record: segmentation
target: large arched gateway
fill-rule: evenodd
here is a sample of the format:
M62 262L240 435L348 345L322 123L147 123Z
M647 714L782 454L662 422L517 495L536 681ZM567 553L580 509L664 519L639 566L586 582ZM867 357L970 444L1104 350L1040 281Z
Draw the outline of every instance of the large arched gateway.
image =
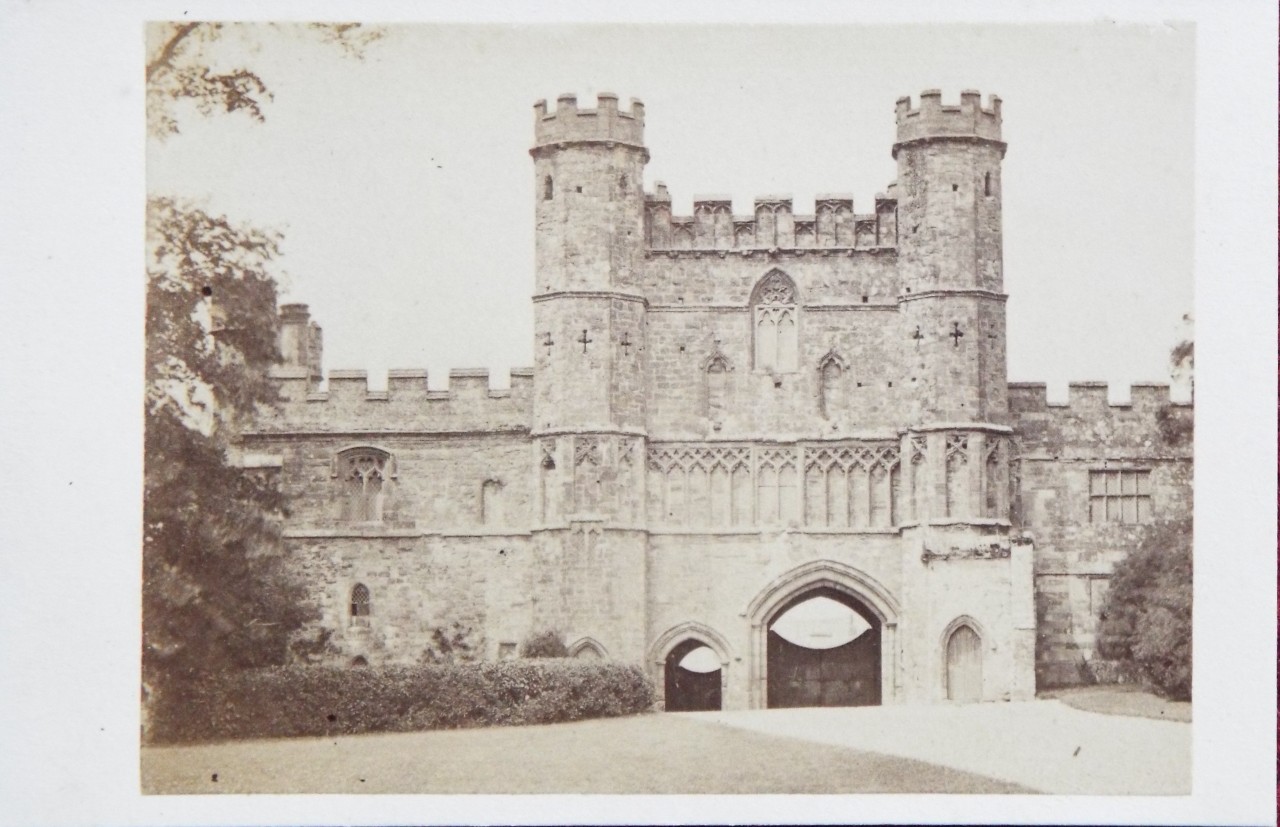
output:
M772 581L749 606L747 614L752 623L752 707L824 706L876 705L895 696L896 631L898 603L878 581L853 567L831 560L818 560L800 567Z
M766 706L773 707L877 705L881 702L881 622L865 605L843 592L829 587L821 587L802 594L780 607L767 623L766 670L768 676Z

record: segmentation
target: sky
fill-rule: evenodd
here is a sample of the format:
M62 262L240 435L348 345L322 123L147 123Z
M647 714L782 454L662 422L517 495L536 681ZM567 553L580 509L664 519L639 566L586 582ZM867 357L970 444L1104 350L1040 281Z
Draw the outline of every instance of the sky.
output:
M646 103L647 189L659 180L669 185L676 214L690 214L694 194L731 193L736 214L748 213L757 194L790 193L797 213L811 213L816 193L849 192L862 212L893 178L894 103L899 96L939 87L948 103L969 87L1004 101L1004 231L1010 380L1048 382L1050 399L1065 399L1067 381L1109 381L1114 402L1127 398L1129 382L1169 380L1169 350L1191 331L1182 318L1193 311L1194 26L1101 24L887 26L393 26L358 59L294 26L246 25L207 46L203 56L217 67L252 67L274 93L261 124L241 115L202 116L179 106L180 135L147 145L147 186L150 193L177 195L236 220L283 231L282 300L307 303L325 332L325 368L364 368L379 389L389 368L428 368L431 387L444 388L450 368L488 367L493 386L506 386L508 368L532 364L533 211L532 104L572 91L586 108L602 90Z

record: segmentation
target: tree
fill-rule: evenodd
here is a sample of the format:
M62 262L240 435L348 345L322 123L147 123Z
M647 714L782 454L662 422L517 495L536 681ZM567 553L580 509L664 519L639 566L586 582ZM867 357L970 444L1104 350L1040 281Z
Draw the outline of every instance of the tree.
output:
M1192 632L1192 519L1188 517L1159 523L1146 536L1138 549L1116 566L1101 617L1098 648L1103 657L1120 661L1155 688L1175 699L1191 699Z
M146 68L148 132L159 139L181 132L172 104L183 99L194 102L200 114L244 112L258 122L265 121L263 106L273 98L265 81L254 70L241 66L222 70L214 69L206 48L231 32L241 33L253 30L249 25L211 22L153 23L148 29L148 60ZM385 30L354 23L314 23L299 27L329 43L333 43L347 56L362 60L366 47L385 36ZM266 24L278 29L286 24Z
M1172 349L1170 355L1170 364L1171 376L1176 383L1185 383L1187 387L1194 389L1194 342L1191 332L1193 321L1191 314L1185 314L1182 320L1186 328L1185 336ZM1194 423L1192 419L1182 414L1173 405L1166 405L1157 412L1157 426L1164 441L1171 445L1179 445L1190 442L1194 433Z
M279 526L285 504L270 471L246 471L236 460L236 435L246 423L275 405L276 393L267 372L279 359L276 337L276 284L272 269L282 238L277 234L238 224L171 197L155 195L147 203L147 278L144 470L143 681L166 684L209 670L281 664L302 644L295 635L313 615L282 559ZM189 22L151 26L146 70L149 132L158 141L179 133L175 101L193 100L201 114L244 112L261 122L271 95L265 80L248 68L213 69L206 48L240 26ZM352 54L382 34L351 24L318 24L308 28Z
M169 198L152 198L147 215L148 264L144 465L144 673L150 678L178 677L206 669L265 665L284 661L289 636L307 619L298 587L290 582L280 560L278 522L285 504L269 472L249 473L232 461L236 430L275 402L275 391L266 374L278 358L275 331L276 288L268 266L278 252L278 238L181 205Z

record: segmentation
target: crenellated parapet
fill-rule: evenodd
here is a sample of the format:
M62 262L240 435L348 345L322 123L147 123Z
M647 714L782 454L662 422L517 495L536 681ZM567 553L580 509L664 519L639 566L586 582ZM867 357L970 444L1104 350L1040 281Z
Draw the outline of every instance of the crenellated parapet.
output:
M535 143L531 153L536 156L542 147L587 143L611 143L644 149L644 105L638 100L632 99L629 111L619 109L617 94L602 92L597 95L597 106L593 109L579 109L576 95L568 94L559 95L555 111L548 112L546 100L539 100L534 104L535 124Z
M486 431L528 431L533 399L533 368L512 368L509 389L491 389L488 369L451 369L448 390L429 389L427 370L399 369L389 370L385 391L370 390L365 370L329 370L327 391L317 390L316 377L304 368L284 366L274 370L271 377L280 390L281 401L277 413L260 419L259 432L320 432L379 431L441 433L466 433Z
M921 93L919 107L912 109L910 96L899 97L896 107L897 141L892 149L895 159L901 145L919 141L942 139L957 139L978 140L1002 144L1001 123L1001 99L995 95L989 95L987 108L981 107L981 95L978 91L966 90L961 92L959 105L943 105L940 90L932 89Z
M845 194L821 194L816 197L814 215L794 214L793 199L788 195L767 195L754 198L752 215L733 215L730 196L695 196L693 216L673 216L671 209L671 198L666 186L659 181L652 193L645 193L646 240L649 252L672 255L717 253L723 255L735 252L742 254L768 250L819 251L828 254L858 250L892 251L897 245L897 202L893 187L875 197L875 213L855 214L852 196Z
M1084 458L1109 452L1115 456L1190 459L1192 449L1190 434L1193 418L1193 403L1172 401L1168 383L1147 382L1131 384L1129 403L1110 403L1108 383L1102 382L1074 382L1069 385L1067 403L1050 403L1044 383L1012 383L1008 385L1009 411L1015 427L1019 431L1023 454L1041 454L1057 458Z

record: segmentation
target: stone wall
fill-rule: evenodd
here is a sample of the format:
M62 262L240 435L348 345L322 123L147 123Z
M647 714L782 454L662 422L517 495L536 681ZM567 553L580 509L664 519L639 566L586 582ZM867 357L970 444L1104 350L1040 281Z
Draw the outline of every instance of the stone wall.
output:
M1041 687L1080 683L1099 673L1105 678L1108 665L1095 663L1097 626L1113 566L1138 547L1156 522L1190 516L1192 509L1192 448L1190 439L1169 440L1158 424L1162 416L1177 424L1190 425L1192 406L1170 402L1167 384L1133 385L1129 405L1109 405L1106 383L1073 383L1067 405L1048 405L1043 384L1010 385L1010 405L1020 442L1018 518L1036 545L1037 679ZM1106 470L1136 470L1150 472L1150 519L1143 522L1090 521L1090 472Z

